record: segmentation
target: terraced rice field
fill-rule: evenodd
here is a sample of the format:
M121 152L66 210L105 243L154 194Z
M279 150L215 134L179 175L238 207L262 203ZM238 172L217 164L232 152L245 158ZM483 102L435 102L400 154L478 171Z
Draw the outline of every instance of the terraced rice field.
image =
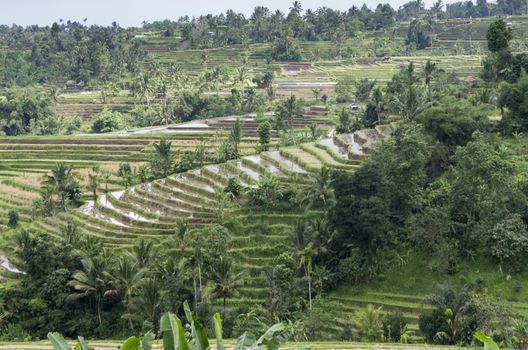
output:
M34 231L45 232L59 239L67 220L74 220L85 234L96 236L108 246L125 247L133 245L141 238L149 238L159 243L171 238L177 218L185 218L193 229L218 222L218 208L217 193L223 191L230 178L236 178L245 188L255 186L263 177L274 176L284 183L303 187L308 183L312 175L324 166L351 171L356 169L365 155L391 131L392 124L368 131L360 131L353 134L337 135L313 142L248 156L221 164L209 165L159 180L99 196L96 202L90 201L78 210L71 212L70 216L63 215L34 222L31 226ZM238 298L228 300L228 307L259 304L265 301L267 291L262 273L263 269L272 264L274 257L287 250L289 245L288 230L305 213L295 212L264 212L233 207L226 209L225 217L236 216L240 224L230 227L230 246L228 253L235 258L238 268L247 271L249 276Z
M109 180L109 190L118 190L122 188L121 179L115 175L120 163L129 163L134 166L148 162L152 149L152 144L162 137L172 140L175 151L193 151L200 145L204 145L209 159L213 159L217 151L222 135L226 135L234 124L236 117L227 117L172 126L137 130L110 134L60 137L0 137L0 209L0 228L6 224L8 210L17 210L20 214L22 223L31 222L31 202L39 196L40 180L57 162L64 162L73 165L85 180L90 169L97 165L103 170L114 174ZM257 137L256 133L257 123L253 115L241 117L242 140L238 150L243 154L252 154L256 152ZM300 130L305 129L314 122L325 129L332 125L320 110L307 111L305 117L297 119L293 126ZM276 135L273 135L271 147L276 147L277 143Z

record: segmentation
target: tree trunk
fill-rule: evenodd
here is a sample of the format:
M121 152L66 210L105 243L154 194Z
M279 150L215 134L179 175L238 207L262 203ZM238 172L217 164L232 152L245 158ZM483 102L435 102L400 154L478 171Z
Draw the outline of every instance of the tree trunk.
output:
M96 304L97 314L99 325L100 326L102 325L101 308L101 301L100 297L96 297Z

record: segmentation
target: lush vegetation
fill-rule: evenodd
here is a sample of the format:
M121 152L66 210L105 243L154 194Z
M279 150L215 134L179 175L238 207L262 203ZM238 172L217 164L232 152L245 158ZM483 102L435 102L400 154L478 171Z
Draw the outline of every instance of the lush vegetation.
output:
M528 160L526 156L528 61L522 44L523 16L513 21L488 16L522 14L525 4L502 0L493 4L480 1L425 7L422 1L412 1L395 10L386 4L341 12L326 8L304 11L297 1L286 15L258 6L249 19L236 12L145 24L142 28L88 27L76 22L56 23L49 27L0 27L4 97L0 101L0 196L0 245L9 258L0 274L0 341L22 341L48 338L57 349L71 348L60 334L78 340L77 349L89 348L85 338L125 340L122 349L150 349L155 338L167 349L208 349L210 334L215 336L217 349L224 349L224 336L235 349L277 349L286 341L422 342L446 345L498 345L523 350L528 342L525 281L528 258ZM453 24L452 36L469 30L469 48L451 47L455 56L425 55L443 51L436 34L451 30L447 24ZM186 58L189 69L175 64L177 55ZM226 60L226 46L240 58ZM63 107L82 106L67 116ZM324 59L318 49L331 46ZM476 48L472 34L481 36ZM62 85L65 91L44 84ZM89 110L82 118L76 111Z

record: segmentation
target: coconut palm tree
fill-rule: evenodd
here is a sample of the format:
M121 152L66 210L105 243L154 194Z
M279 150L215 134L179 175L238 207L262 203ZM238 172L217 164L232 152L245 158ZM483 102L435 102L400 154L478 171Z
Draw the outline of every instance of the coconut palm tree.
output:
M139 269L149 268L155 260L156 252L154 247L154 243L152 240L140 239L138 243L133 247L131 252L129 252L129 256L130 256L135 260L138 265Z
M215 298L222 298L223 312L225 316L226 302L228 298L239 295L239 287L244 285L245 272L244 271L236 273L234 269L233 261L224 257L221 257L219 263L214 267L213 276L214 286L211 295Z
M45 188L52 189L53 192L59 196L62 208L66 210L67 201L76 202L80 194L80 187L78 182L76 179L77 175L73 170L73 166L63 163L59 163L51 170L51 174L44 175L42 182L42 186Z
M150 321L153 326L154 335L158 333L159 323L158 323L161 313L161 304L163 300L162 287L158 279L151 277L149 278L145 278L140 281L137 288L136 295L133 300L133 309L140 318L141 319Z
M188 243L189 239L188 230L189 226L188 225L188 221L185 219L181 218L177 220L176 225L174 232L174 235L179 247L182 254L184 253Z
M413 120L422 112L434 103L428 99L428 95L424 92L420 92L417 86L410 85L402 91L401 95L394 96L393 101L392 101L395 108L401 115L403 117L409 120Z
M72 279L67 284L76 291L67 296L67 300L74 300L86 298L93 298L99 324L102 325L101 308L102 300L110 286L109 267L109 260L105 253L98 256L85 258L81 260L82 270L77 271L72 275Z
M368 341L372 342L381 340L382 330L382 320L381 307L376 309L370 304L363 310L359 311L355 314L354 321L355 325L359 332L361 337Z
M332 202L334 198L334 192L330 182L332 182L330 169L327 167L322 167L319 173L311 175L310 184L301 202L305 203L309 207L317 206L321 205L326 213L328 207Z
M158 143L154 143L153 147L154 150L151 161L151 168L153 173L157 176L166 177L172 173L174 169L174 157L172 151L172 142L165 139L161 139Z
M91 173L88 174L88 180L87 189L91 192L92 192L94 202L98 201L97 200L98 195L97 194L98 188L101 183L101 175L99 171L99 169L94 168Z
M431 82L439 71L436 63L434 63L429 59L428 59L425 64L423 72L424 80L425 85L429 88Z
M312 310L312 285L311 278L313 270L313 261L315 254L311 241L300 253L300 263L303 268L305 275L307 279L308 288L309 304L309 309Z
M106 171L103 171L100 175L100 182L104 184L104 188L105 198L106 203L108 203L108 193L109 191L108 186L109 180L111 176L111 173Z
M125 255L119 259L116 267L111 276L111 289L106 292L105 295L117 297L125 301L126 308L126 312L122 317L127 319L129 329L133 329L132 318L132 300L133 294L146 272L146 270L140 268L138 262L129 256Z

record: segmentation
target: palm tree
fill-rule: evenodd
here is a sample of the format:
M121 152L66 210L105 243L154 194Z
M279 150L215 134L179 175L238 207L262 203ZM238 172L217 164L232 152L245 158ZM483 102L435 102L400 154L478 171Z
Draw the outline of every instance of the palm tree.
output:
M312 310L312 290L311 277L313 268L312 266L315 253L311 241L302 251L300 255L300 263L304 270L305 275L307 279L308 286L309 304L309 309Z
M370 102L373 105L378 116L378 125L381 124L381 113L383 112L384 102L383 94L380 88L378 87L378 88L374 89L371 95Z
M209 57L208 52L204 50L201 55L201 62L204 67L204 70L207 71L208 69L208 65Z
M370 303L365 309L356 313L354 321L356 327L363 338L368 341L377 341L381 338L382 330L382 316L380 312L381 308L375 309Z
M51 170L51 174L44 175L42 182L44 188L52 189L60 198L63 209L66 209L66 200L76 201L80 193L79 185L76 179L77 174L73 170L73 166L63 163L59 163Z
M302 201L310 207L322 204L323 210L326 212L329 204L333 201L334 197L334 192L331 183L332 183L331 172L328 167L322 167L319 173L311 175L310 184Z
M104 184L104 188L105 198L106 203L108 203L108 193L109 191L108 186L109 180L111 176L111 173L106 171L103 171L100 175L100 182Z
M313 262L316 252L313 247L312 238L312 232L308 228L308 226L304 220L299 220L289 233L290 239L292 240L294 247L294 252L305 275L308 285L309 305L310 311L312 308L312 292L311 279Z
M414 120L419 114L432 105L432 101L428 101L428 96L424 92L420 93L418 87L411 85L404 89L400 95L394 96L393 100L393 104L396 110L405 118L410 120Z
M187 246L188 240L189 239L188 234L188 221L185 219L181 218L177 220L176 225L175 232L174 236L178 243L180 250L182 254L184 253Z
M139 268L141 269L150 267L154 261L156 252L155 253L154 243L152 240L140 239L137 245L134 246L129 254L137 263Z
M132 319L132 297L135 290L145 274L145 270L140 268L138 262L130 257L125 255L118 260L117 266L111 277L111 281L112 289L106 292L105 295L116 296L125 300L126 308L126 313L123 315L128 321L129 330L133 328Z
M238 288L244 285L244 279L245 275L244 271L236 273L234 270L233 261L227 258L221 257L218 265L214 267L214 274L213 278L214 282L214 288L212 292L213 297L218 298L222 298L223 302L223 313L225 316L226 304L227 299L239 294Z
M88 257L81 260L82 270L76 271L72 276L72 280L68 282L68 285L72 287L76 292L68 295L67 300L75 300L85 298L93 298L95 302L95 307L99 324L100 326L102 324L101 311L101 304L106 292L109 288L109 262L104 253L103 255L92 257Z
M237 117L230 134L230 138L232 143L233 148L233 152L236 158L237 156L238 158L238 145L241 141L241 133L240 118Z
M151 162L151 166L152 170L155 175L163 177L167 177L173 171L174 165L174 157L172 151L172 142L165 139L160 139L159 143L153 143L154 151Z
M301 107L299 103L296 98L296 96L292 94L288 99L278 104L276 112L276 119L277 129L285 129L285 122L287 122L290 129L293 125L294 118L301 116Z
M94 202L98 201L97 200L98 195L97 194L98 188L101 182L101 176L98 169L96 171L95 167L89 175L88 173L88 182L87 189L92 192Z
M428 58L424 67L423 73L425 85L429 88L431 82L434 78L438 71L438 69L436 63L434 63L429 59Z
M290 10L294 12L298 15L300 15L302 11L302 6L300 2L301 1L295 1L292 3L292 7L291 5Z
M147 278L140 281L137 288L136 296L133 300L133 307L141 317L142 319L152 322L154 335L158 333L158 322L161 312L161 304L163 300L162 287L158 279L154 278Z
M140 75L136 82L136 89L138 93L141 98L145 99L147 107L147 109L150 108L150 97L153 92L154 86L153 88L153 84L151 81L150 75L148 71L143 71Z

